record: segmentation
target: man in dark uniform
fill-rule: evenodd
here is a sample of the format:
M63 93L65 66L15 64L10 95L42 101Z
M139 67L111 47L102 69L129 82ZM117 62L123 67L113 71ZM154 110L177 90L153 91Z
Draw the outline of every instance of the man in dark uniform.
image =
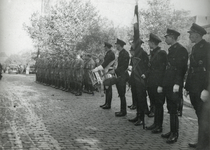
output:
M140 39L134 44L133 42L134 53L134 57L132 57L132 65L133 63L131 74L131 78L130 82L133 87L132 94L136 96L135 99L136 97L137 110L136 117L132 119L129 119L130 122L134 122L134 125L137 126L143 125L143 129L145 127L144 125L144 121L145 111L148 111L147 99L145 98L147 97L146 90L145 76L148 69L148 64L149 60L148 55L143 49L141 46L142 42Z
M159 37L152 33L151 32L149 39L148 44L151 50L150 52L150 56L149 67L148 71L146 75L147 81L147 89L150 101L151 102L153 103L154 114L154 122L151 126L147 127L147 130L152 130L152 133L158 133L162 132L163 114L163 105L165 101L165 97L163 93L163 89L162 85L163 77L165 72L167 60L167 55L165 51L163 50L158 46L161 41Z
M106 52L106 54L104 58L104 62L100 65L94 69L93 68L93 72L99 71L100 70L104 70L102 69L107 68L107 71L109 71L109 69L111 69L106 67L115 60L115 55L113 51L111 49L112 45L106 42L104 44L104 48ZM111 108L112 94L112 85L111 85L107 88L105 88L105 103L102 105L99 106L104 109L109 109ZM107 73L106 71L105 73Z
M171 29L167 29L167 34L165 37L165 42L170 46L168 50L167 61L167 65L163 81L163 90L166 97L167 103L167 107L170 114L170 132L160 135L164 138L167 138L167 143L173 143L177 141L178 137L178 130L179 126L178 115L177 110L178 112L178 105L181 100L183 85L184 76L187 70L188 54L187 50L182 45L177 42L177 39L180 35L180 33L176 31Z
M129 63L129 58L130 60L129 54L123 47L127 44L123 41L117 38L116 47L119 52L117 67L114 71L117 76L117 81L116 85L117 89L120 99L121 103L120 108L120 112L115 112L115 116L118 117L125 116L127 114L126 105L126 99L125 95L126 91L126 83L128 80L129 76L127 70Z
M208 77L210 68L209 63L208 53L210 52L210 43L206 42L202 37L207 33L205 29L197 24L193 23L190 29L191 30L187 32L190 34L189 38L193 44L194 43L196 44L192 47L192 51L190 57L190 65L186 82L185 87L186 90L185 95L189 94L191 102L195 110L195 112L198 118L198 127L200 127L201 121L200 122L201 116L201 114L204 102L201 99L202 95L205 95L205 93L208 93L208 86L209 82ZM189 143L190 148L191 147L196 147L196 144Z

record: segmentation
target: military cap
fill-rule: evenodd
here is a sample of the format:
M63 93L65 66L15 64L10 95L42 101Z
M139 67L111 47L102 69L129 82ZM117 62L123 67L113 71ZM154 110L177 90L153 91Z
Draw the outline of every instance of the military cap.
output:
M161 39L156 35L152 33L150 33L149 37L149 41L154 42L156 42L160 43L161 41Z
M204 28L195 23L193 23L190 29L191 30L187 32L190 33L199 33L201 35L205 35L207 32Z
M106 42L104 42L104 47L111 48L112 46L112 45Z
M118 44L122 46L126 45L127 44L123 41L117 38L117 42L114 44Z
M169 35L174 35L178 37L179 35L180 37L180 33L178 31L171 29L167 29L167 35L166 33L165 37Z

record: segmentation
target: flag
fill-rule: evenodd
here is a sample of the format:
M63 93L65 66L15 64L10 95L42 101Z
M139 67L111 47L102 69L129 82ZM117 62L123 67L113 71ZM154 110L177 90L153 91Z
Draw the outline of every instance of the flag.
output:
M139 23L138 10L138 4L136 4L134 11L134 36L133 40L136 44L137 42L137 41L139 38Z

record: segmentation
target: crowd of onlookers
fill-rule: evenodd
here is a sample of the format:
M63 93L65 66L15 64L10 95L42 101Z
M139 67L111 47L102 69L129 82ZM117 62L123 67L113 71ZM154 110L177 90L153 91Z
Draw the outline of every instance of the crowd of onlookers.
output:
M1 68L0 72L3 73L11 73L20 74L24 74L28 72L29 73L35 73L35 69L34 65L25 64L27 65L18 64L20 65L16 64L12 64L8 65L2 64L0 62L0 68Z

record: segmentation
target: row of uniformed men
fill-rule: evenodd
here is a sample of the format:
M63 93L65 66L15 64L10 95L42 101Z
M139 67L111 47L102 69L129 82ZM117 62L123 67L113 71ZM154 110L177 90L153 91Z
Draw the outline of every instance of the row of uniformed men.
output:
M78 96L82 95L82 91L91 94L93 94L94 88L92 85L91 80L89 76L89 72L103 61L104 60L99 60L100 57L94 60L91 54L79 54L72 57L67 56L65 57L62 56L58 58L46 57L38 58L36 62L36 81L40 82L46 85L50 85L53 87L58 88L64 91L69 91ZM84 91L83 89L84 86Z
M177 141L179 133L178 105L182 98L183 94L183 87L185 90L185 95L189 94L191 102L196 112L198 119L199 131L203 131L205 129L200 129L203 120L201 116L203 107L205 104L205 100L208 100L208 91L207 91L209 83L208 78L210 67L210 44L203 39L203 35L207 33L205 29L197 24L193 23L189 31L188 31L191 42L195 44L190 55L190 65L188 69L188 52L177 40L180 35L180 33L175 30L167 29L167 33L165 36L165 42L169 45L168 54L158 46L161 41L159 37L151 33L148 43L151 50L151 56L149 59L147 54L140 45L144 42L139 39L138 43L134 43L131 48L131 52L132 53L130 68L131 71L130 80L133 103L137 109L136 117L128 120L134 123L135 126L144 125L144 119L145 111L147 108L147 92L150 99L155 105L155 113L154 122L151 126L147 127L147 130L152 130L152 133L162 133L163 116L164 112L163 107L166 98L167 104L167 108L170 115L170 131L160 137L167 138L166 143L173 143ZM121 117L127 115L126 106L126 97L125 97L127 77L127 69L129 69L129 53L123 48L126 43L123 41L118 39L115 44L117 49L119 52L118 61L118 65L116 69L110 71L111 74L115 73L117 76L117 80L113 82L116 85L120 99L120 111L115 113L115 117ZM107 52L104 58L104 62L93 70L94 72L105 69L109 63L115 59L111 49L112 45L106 42ZM112 93L112 83L106 90L105 104L100 106L102 109L111 109ZM202 138L209 146L209 136L206 135L207 139ZM184 77L187 70L188 70L188 75L184 86ZM189 147L203 146L190 143ZM205 131L209 134L209 130Z

